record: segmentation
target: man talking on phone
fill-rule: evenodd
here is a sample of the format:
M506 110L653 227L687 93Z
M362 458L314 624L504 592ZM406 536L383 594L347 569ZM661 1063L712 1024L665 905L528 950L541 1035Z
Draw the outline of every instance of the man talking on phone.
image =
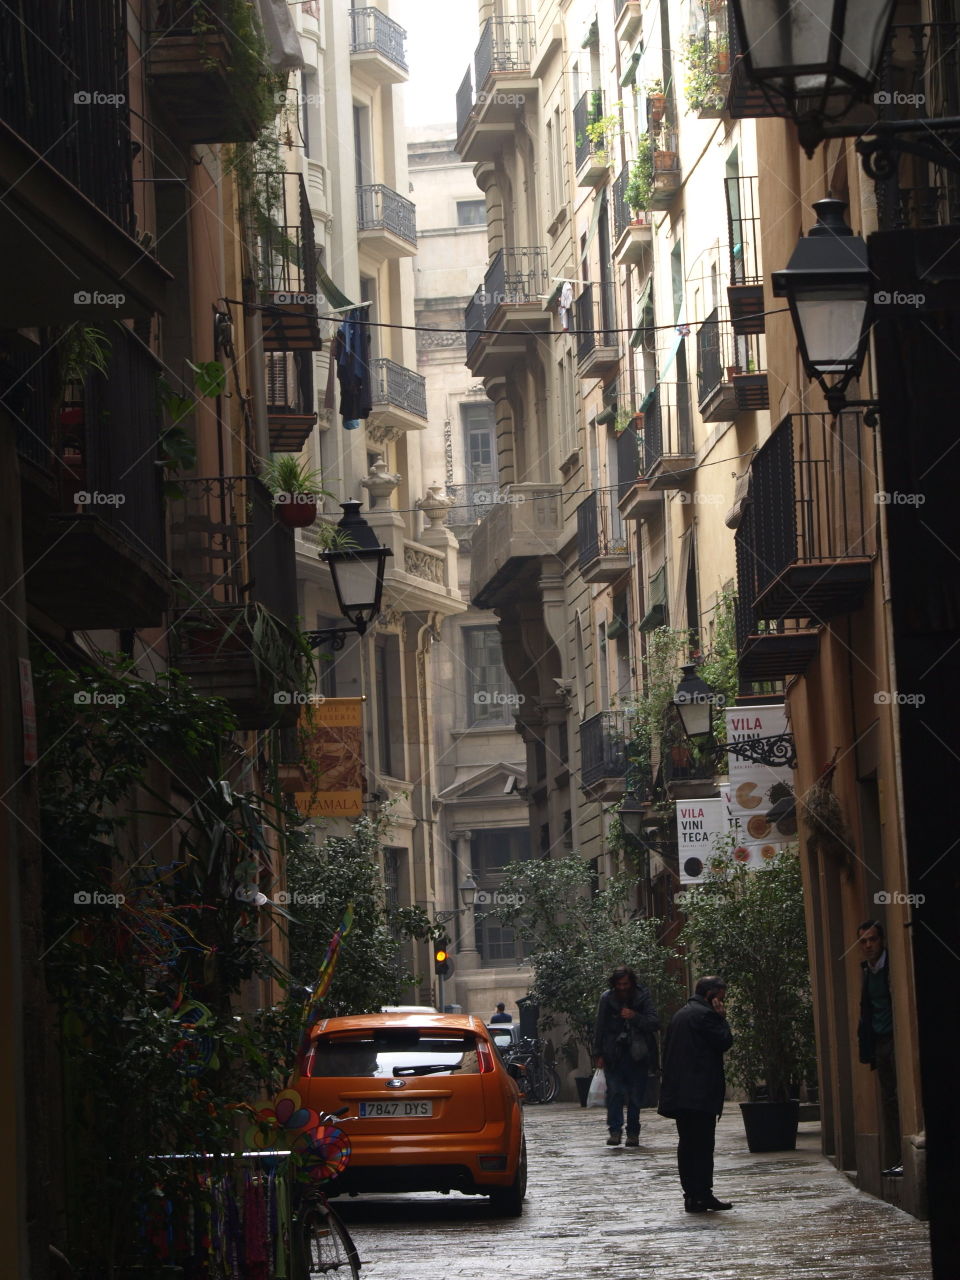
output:
M686 1212L694 1213L731 1209L733 1204L715 1198L712 1188L716 1123L721 1113L725 1092L723 1055L732 1046L732 1034L725 1015L726 984L721 977L709 976L698 979L693 995L670 1021L664 1045L659 1113L676 1121L678 1135L677 1161Z

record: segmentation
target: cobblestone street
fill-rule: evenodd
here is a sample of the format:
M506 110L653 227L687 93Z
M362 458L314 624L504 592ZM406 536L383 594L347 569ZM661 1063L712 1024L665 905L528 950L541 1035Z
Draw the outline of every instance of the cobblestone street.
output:
M747 1151L738 1109L729 1105L718 1132L715 1192L734 1201L734 1211L695 1216L684 1213L675 1164L675 1125L651 1112L645 1114L640 1149L606 1148L602 1113L565 1103L526 1110L530 1171L528 1196L522 1220L493 1219L484 1199L411 1195L336 1202L355 1238L368 1280L434 1280L438 1277L472 1280L506 1272L515 1280L567 1277L678 1280L867 1280L924 1280L929 1274L927 1225L857 1190L819 1154L819 1125L801 1124L797 1152L752 1155Z

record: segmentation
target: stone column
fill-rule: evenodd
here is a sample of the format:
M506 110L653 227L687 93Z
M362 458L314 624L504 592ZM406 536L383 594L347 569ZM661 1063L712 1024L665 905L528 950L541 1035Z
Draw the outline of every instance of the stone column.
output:
M476 943L476 930L474 910L472 907L463 912L459 947L457 953L457 969L464 972L480 968L480 956ZM471 843L472 831L459 831L454 834L456 845L454 864L454 892L459 899L459 884L468 873L472 874L471 855Z

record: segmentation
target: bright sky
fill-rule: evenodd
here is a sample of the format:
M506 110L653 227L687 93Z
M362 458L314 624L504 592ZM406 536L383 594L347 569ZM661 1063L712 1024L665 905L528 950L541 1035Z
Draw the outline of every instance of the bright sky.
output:
M479 35L478 0L391 0L390 14L407 32L406 48L410 77L404 88L406 124L414 126L456 123L456 92L472 59Z

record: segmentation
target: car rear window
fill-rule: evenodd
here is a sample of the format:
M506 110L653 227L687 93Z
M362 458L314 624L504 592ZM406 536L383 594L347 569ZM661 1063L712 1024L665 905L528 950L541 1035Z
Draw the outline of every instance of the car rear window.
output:
M474 1036L456 1033L424 1033L408 1029L389 1030L318 1038L307 1064L310 1077L412 1077L456 1074L478 1074L480 1070Z

